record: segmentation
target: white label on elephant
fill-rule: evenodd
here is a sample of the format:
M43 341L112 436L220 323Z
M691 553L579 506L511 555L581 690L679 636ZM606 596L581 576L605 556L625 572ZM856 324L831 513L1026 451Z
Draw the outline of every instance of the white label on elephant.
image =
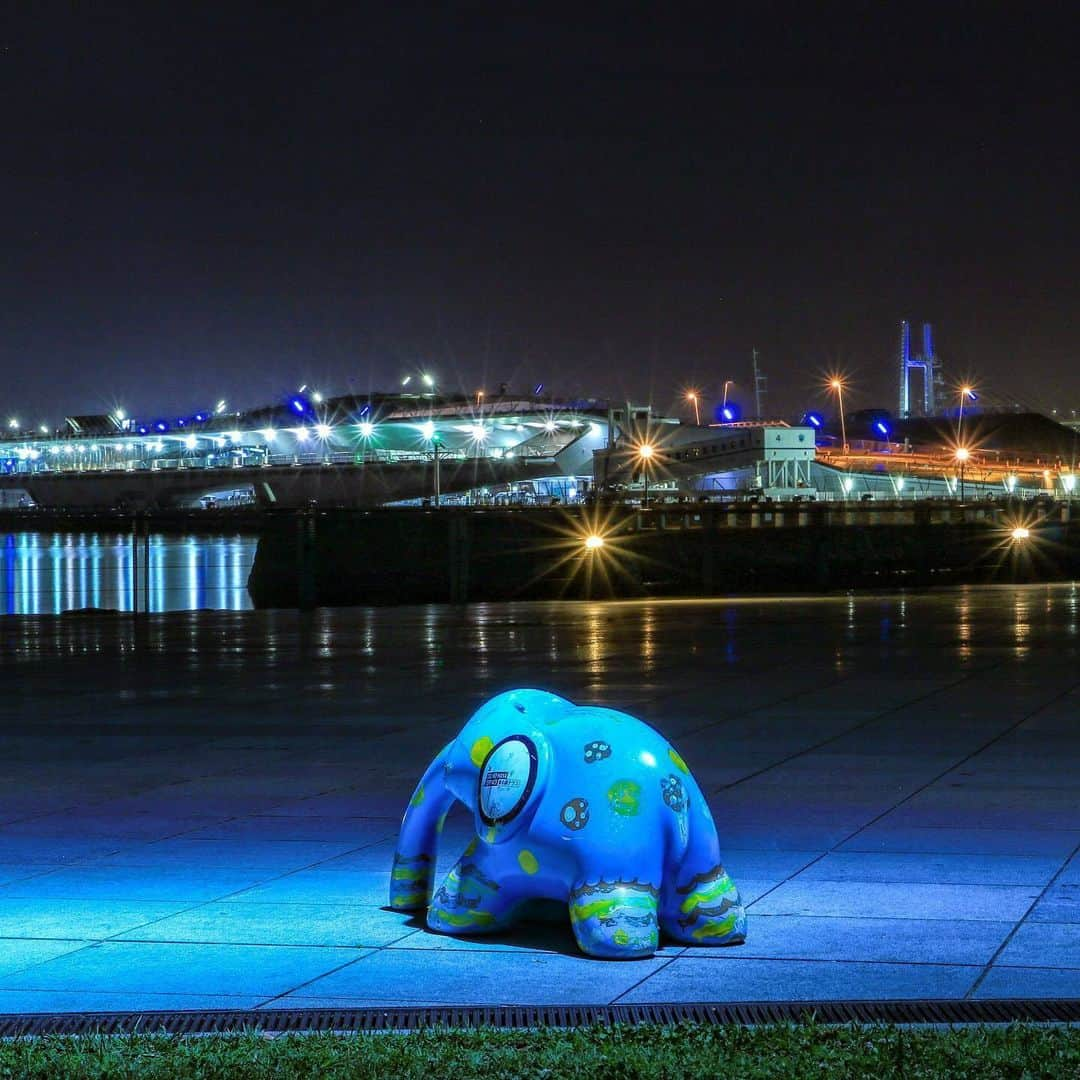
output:
M480 798L482 814L489 820L498 821L507 817L518 809L533 769L531 749L523 739L511 738L498 745L486 760L480 780Z

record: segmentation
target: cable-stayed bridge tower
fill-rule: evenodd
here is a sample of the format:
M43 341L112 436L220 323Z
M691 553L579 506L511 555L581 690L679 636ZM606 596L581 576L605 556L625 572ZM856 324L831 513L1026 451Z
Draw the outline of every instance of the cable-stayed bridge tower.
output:
M899 355L899 390L898 417L903 418L912 416L910 385L910 374L913 369L921 369L923 376L923 398L921 411L915 411L913 415L932 416L936 414L940 394L944 389L944 379L940 360L934 352L931 323L922 324L923 340L923 352L913 357L911 353L910 326L906 319L901 324Z

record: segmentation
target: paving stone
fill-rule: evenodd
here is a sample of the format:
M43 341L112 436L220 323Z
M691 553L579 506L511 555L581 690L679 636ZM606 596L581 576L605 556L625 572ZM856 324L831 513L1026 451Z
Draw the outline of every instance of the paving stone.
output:
M44 838L22 835L12 835L0 830L0 862L6 865L28 864L32 866L47 865L64 865L119 852L134 843L130 838L113 836L91 838L76 836L56 836Z
M389 868L382 871L326 871L319 869L304 870L257 885L229 897L227 903L245 903L249 902L286 904L313 903L382 906L389 902Z
M984 980L971 996L977 999L996 998L1080 998L1080 969L1047 967L1014 967L994 965Z
M512 953L492 951L484 953L482 969L478 963L479 954L470 950L426 950L386 949L304 986L303 997L357 997L392 1004L397 1000L421 999L432 1003L479 1004L507 1004L608 1003L668 961L653 959L614 962L521 949ZM280 1004L289 1005L288 996Z
M247 888L273 875L275 871L222 869L201 867L194 874L189 866L155 867L152 874L145 867L105 866L95 864L61 869L0 886L0 900L7 898L51 898L81 900L103 899L114 900L188 901L195 902L216 899Z
M79 941L31 940L26 939L0 938L0 976L11 974L25 968L85 947L88 943Z
M1080 841L1080 832L1064 830L1037 830L1018 827L1006 829L893 826L883 822L873 824L837 847L841 851L858 851L1038 855L1068 857Z
M89 990L76 992L43 990L0 990L0 1013L52 1013L179 1011L249 1009L258 1006L264 1000L257 995L195 994L161 994L148 992L128 993L98 992Z
M986 885L941 885L910 883L899 885L893 883L810 881L799 878L783 884L754 904L752 910L757 914L937 919L952 921L1016 921L1024 915L1039 896L1038 887Z
M414 916L379 908L327 903L247 903L206 903L205 904L120 935L120 940L278 945L362 946L381 947L396 941L409 940L418 933Z
M1080 968L1080 927L1075 923L1058 923L1034 921L1030 918L1017 928L1016 932L995 962L1003 966L1025 966L1038 967L1052 961L1059 968Z
M1041 921L1072 924L1080 935L1080 884L1055 884L1042 896L1030 914L1029 919L1037 922Z
M853 852L843 851L828 854L799 873L799 881L817 880L865 882L952 884L986 884L1044 886L1061 867L1061 860L1052 856Z
M49 990L70 992L108 991L132 994L200 994L223 995L242 987L244 995L265 997L286 992L368 954L368 950L347 948L271 947L234 945L125 942L109 941L0 977L0 989Z
M715 950L726 955L714 957L685 956L677 958L618 999L619 1003L689 1001L833 1000L889 998L959 998L967 992L981 971L978 966L871 963L831 961L796 961L785 959L739 959L727 955L735 950Z
M49 898L19 899L0 899L0 937L8 937L95 940L111 936L170 915L189 906L188 902L135 901L131 900L78 900Z
M293 841L339 841L357 847L397 835L401 817L388 817L384 819L338 818L306 818L255 816L208 825L187 833L188 839L227 839Z
M1080 884L1080 854L1073 856L1065 866L1060 876L1057 881L1058 884Z
M224 867L240 870L256 869L284 873L326 863L355 849L349 841L256 840L251 838L226 840L198 839L180 837L131 847L94 859L94 865L145 867L179 867L187 870ZM390 860L393 853L393 842L390 842Z
M950 921L944 925L942 920L910 918L860 918L762 914L754 907L748 922L749 930L746 944L728 949L691 946L686 951L686 956L715 957L729 953L740 959L759 958L866 961L923 964L987 964L1015 925L1012 921Z

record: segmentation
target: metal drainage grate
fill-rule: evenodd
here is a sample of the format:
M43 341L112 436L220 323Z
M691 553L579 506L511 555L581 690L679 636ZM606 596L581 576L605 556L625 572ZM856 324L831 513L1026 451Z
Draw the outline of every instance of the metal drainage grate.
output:
M710 1025L754 1025L778 1022L929 1024L996 1024L1020 1021L1049 1023L1080 1022L1080 999L998 999L973 1001L929 1000L787 1002L755 1002L572 1006L522 1006L331 1009L291 1009L38 1014L0 1015L0 1038L47 1035L159 1033L186 1035L238 1032L248 1030L270 1033L322 1031L409 1031L432 1028L566 1028L594 1025L693 1022Z

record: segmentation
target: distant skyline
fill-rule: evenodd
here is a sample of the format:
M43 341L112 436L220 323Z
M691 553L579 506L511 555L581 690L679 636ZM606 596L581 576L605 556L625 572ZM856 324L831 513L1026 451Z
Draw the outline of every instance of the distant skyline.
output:
M787 7L763 5L750 17L708 22L596 12L565 20L508 7L487 15L406 4L372 15L189 11L20 17L0 31L4 124L4 256L0 261L0 362L7 377L0 414L32 424L121 405L139 414L193 411L224 398L239 409L277 399L306 382L329 394L393 389L405 373L431 369L448 390L546 385L555 393L637 398L670 410L691 385L709 402L731 378L735 398L751 403L750 349L758 348L773 415L828 405L819 385L828 370L846 371L852 407L895 407L898 321L932 322L949 381L973 377L992 399L1063 413L1080 407L1080 197L1070 16L961 3L934 17L860 9L796 26Z

